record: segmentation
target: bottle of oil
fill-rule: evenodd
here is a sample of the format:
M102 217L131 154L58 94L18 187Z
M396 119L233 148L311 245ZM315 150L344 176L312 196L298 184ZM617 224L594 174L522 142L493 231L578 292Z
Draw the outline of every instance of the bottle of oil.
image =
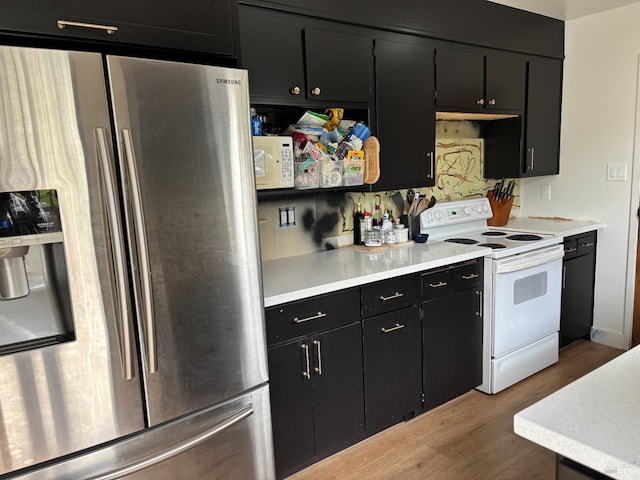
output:
M354 245L360 245L364 243L363 233L364 227L364 216L360 202L358 202L353 218L353 226L354 236L353 241Z

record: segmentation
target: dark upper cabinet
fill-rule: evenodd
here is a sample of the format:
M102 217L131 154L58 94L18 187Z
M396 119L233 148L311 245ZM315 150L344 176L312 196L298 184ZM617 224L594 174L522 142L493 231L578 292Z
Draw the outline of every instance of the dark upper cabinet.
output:
M435 167L434 162L435 140L434 77L434 48L427 45L384 40L375 40L375 79L377 126L377 135L381 144L380 163L381 175L380 180L374 185L373 190L396 189L417 186L433 186L435 182Z
M468 51L440 48L436 50L436 106L447 110L458 109L464 112L523 111L525 106L526 62L524 56L500 56L496 54L490 55L475 51Z
M555 59L537 59L528 61L527 107L525 124L526 140L526 146L522 176L536 176L558 174L559 168L562 80L562 61Z
M240 7L241 66L249 70L251 99L267 103L306 104L310 101L327 102L349 102L368 103L371 95L373 75L372 38L339 30L348 30L338 24L325 28L325 23L298 16L244 7Z
M43 0L11 0L2 2L0 9L0 29L11 32L50 35L63 39L68 39L165 48L195 52L236 55L234 41L234 24L237 20L237 4L231 0L190 0L183 2L141 0L134 2L115 0L104 2L91 2L75 0L59 0L54 2Z

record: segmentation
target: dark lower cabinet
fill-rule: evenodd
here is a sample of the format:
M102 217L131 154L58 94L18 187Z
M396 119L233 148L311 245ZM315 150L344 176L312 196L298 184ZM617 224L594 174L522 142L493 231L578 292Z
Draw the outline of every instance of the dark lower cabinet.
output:
M561 306L560 335L560 346L564 346L580 338L589 339L593 318L595 269L597 233L594 231L589 233L567 237L564 241L565 256L563 263L562 301Z
M556 480L608 480L613 478L593 470L585 466L560 455L556 455Z
M483 260L476 260L460 265L425 273L422 277L423 375L424 409L429 410L471 390L482 383L483 309Z
M372 435L392 425L414 416L421 406L421 334L421 325L418 306L413 306L367 319L362 322L364 345L364 377L366 418L366 435Z
M424 408L429 410L473 389L482 383L482 319L479 315L479 304L482 300L482 291L472 289L427 302L423 302L422 307L423 312L424 358L423 372Z
M361 323L358 322L268 349L272 420L277 477L282 478L325 456L335 452L363 438L364 420Z

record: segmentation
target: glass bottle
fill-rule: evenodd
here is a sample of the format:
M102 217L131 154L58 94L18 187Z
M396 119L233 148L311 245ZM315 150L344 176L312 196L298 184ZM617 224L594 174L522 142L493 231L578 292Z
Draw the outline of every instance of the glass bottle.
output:
M354 212L353 223L353 228L354 236L353 241L354 245L360 245L364 243L363 231L364 221L364 213L363 215L360 202L357 203L356 211Z

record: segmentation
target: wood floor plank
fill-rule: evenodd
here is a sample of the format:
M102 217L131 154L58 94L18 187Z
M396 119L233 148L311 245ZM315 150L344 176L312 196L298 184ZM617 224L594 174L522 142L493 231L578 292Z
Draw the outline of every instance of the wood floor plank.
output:
M425 480L458 479L462 480L545 479L553 478L555 469L555 455L513 433L513 416L519 411L619 355L624 351L585 341L577 341L562 349L558 363L495 395L488 395L475 390L411 420L388 429L291 476L290 480L353 480L357 479L378 480Z

